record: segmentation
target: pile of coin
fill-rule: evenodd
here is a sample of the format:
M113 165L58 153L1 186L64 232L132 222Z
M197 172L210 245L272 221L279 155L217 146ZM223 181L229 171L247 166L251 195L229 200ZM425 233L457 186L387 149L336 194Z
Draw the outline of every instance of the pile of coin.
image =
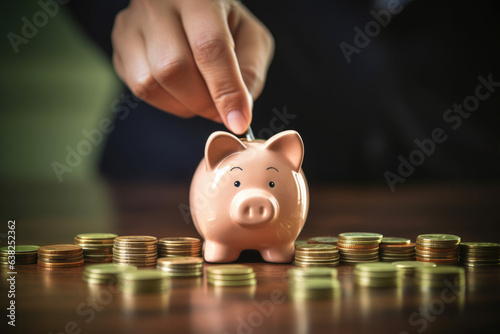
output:
M384 237L381 242L379 246L379 255L380 261L384 262L405 261L410 261L415 260L415 249L416 243L411 243L410 239L394 237Z
M201 240L197 238L187 237L170 237L166 238L160 238L158 246L158 257L171 257L182 256L201 257Z
M460 258L460 263L469 267L479 267L500 266L500 243L478 242L463 242L459 244Z
M157 263L157 268L167 273L171 277L194 277L201 276L203 271L203 260L198 257L164 257L162 258L158 258Z
M460 237L448 234L425 234L417 236L416 249L416 261L429 262L440 264L456 264L458 261L458 248L460 241Z
M156 266L158 241L156 237L150 236L123 236L114 238L113 255L113 262L117 264L128 264L143 267Z
M119 286L122 291L126 293L143 293L162 292L168 289L168 278L167 274L161 271L154 269L142 269L144 270L131 271L123 272L118 274L118 280Z
M339 252L336 246L332 245L324 244L303 244L295 247L295 255L294 264L301 267L333 267L339 265Z
M32 245L15 245L14 248L14 254L9 254L9 246L7 246L0 248L0 265L17 265L32 264L37 263L37 252L40 246ZM13 256L10 258L9 260L9 256Z
M310 244L324 244L337 245L338 239L337 237L329 236L320 236L316 237L313 237L308 239L307 242Z
M113 261L113 244L114 240L117 236L116 234L108 233L86 233L84 234L78 234L74 239L74 243L82 247L85 263L108 263Z
M83 253L82 247L77 245L69 244L59 244L53 245L43 246L38 249L38 261L37 259L38 266L50 268L56 268L73 267L80 266L84 264Z
M429 262L409 261L398 261L391 263L399 268L403 275L413 277L414 274L416 269L422 267L436 267L437 265L433 263Z
M306 240L295 240L294 245L295 247L299 245L308 244L308 241Z
M211 266L206 269L207 281L210 284L216 286L238 286L255 285L257 281L255 273L252 267L244 265L217 265Z
M129 272L138 270L136 266L128 265L122 265L107 263L100 264L96 264L87 266L84 271L82 277L84 281L93 284L106 284L115 282L117 280L118 274L125 272Z
M293 298L298 299L329 299L340 295L340 283L337 279L337 270L334 268L294 268L289 270L288 271L290 293Z
M377 262L379 259L379 245L383 237L382 234L361 232L352 232L348 233L343 233L339 234L339 239L337 245L340 252L340 261L345 264L353 264L360 263Z
M355 281L358 285L366 287L393 287L398 286L402 284L402 273L397 266L389 263L362 263L356 265L354 272Z
M442 288L450 286L462 286L466 284L465 275L465 269L460 267L454 266L438 266L436 267L421 267L416 269L415 274L415 283L421 287L430 288Z

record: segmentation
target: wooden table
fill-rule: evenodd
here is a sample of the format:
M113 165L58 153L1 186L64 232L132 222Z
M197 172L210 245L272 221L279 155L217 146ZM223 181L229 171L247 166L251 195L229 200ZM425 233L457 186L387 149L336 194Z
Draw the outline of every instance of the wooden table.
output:
M442 289L423 290L407 284L399 288L359 288L353 282L353 267L341 265L337 268L342 291L336 298L323 300L295 300L290 296L286 272L293 265L264 263L257 254L248 251L238 260L254 267L258 280L257 287L215 288L206 284L205 278L172 280L169 291L161 294L122 294L113 286L87 284L80 279L84 268L49 270L32 265L17 266L15 278L16 331L20 333L296 333L450 333L497 333L500 328L500 267L466 271L467 287L453 291ZM188 184L112 185L97 184L48 186L41 184L3 184L4 198L0 207L2 217L0 233L7 233L7 219L16 219L16 244L37 244L72 243L75 234L87 232L114 232L120 235L197 236L194 226L182 213L188 202ZM404 187L392 194L386 187L334 186L311 186L311 202L308 220L299 239L322 235L336 235L341 232L367 231L415 239L417 235L425 233L451 233L461 236L463 241L485 241L500 242L500 193L498 185L450 184L430 185ZM3 267L1 273L1 307L4 314L8 303L7 269ZM1 333L14 331L3 314L1 321ZM5 234L1 234L2 246L6 244Z

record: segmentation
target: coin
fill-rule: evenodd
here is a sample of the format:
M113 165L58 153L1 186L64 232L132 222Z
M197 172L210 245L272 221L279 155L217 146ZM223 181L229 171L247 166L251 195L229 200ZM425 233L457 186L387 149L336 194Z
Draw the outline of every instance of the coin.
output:
M415 269L419 267L436 267L436 264L432 263L428 263L415 261L398 261L392 263L397 266L399 268L405 270L409 270L413 271Z
M355 281L358 285L368 287L392 287L397 286L401 284L401 273L400 269L396 266L392 264L386 263L363 263L356 265L354 272Z
M309 242L306 240L296 240L294 243L294 245L295 247L299 245L307 244Z
M343 239L347 240L366 241L376 241L380 242L381 241L383 237L381 234L364 232L350 232L348 233L343 233L339 234L339 241Z
M209 278L207 278L207 282L215 286L238 286L255 285L258 281L254 278L250 279L234 280L220 280Z
M411 240L406 238L394 237L383 237L380 244L381 248L383 245L407 245L411 243Z
M166 272L169 276L176 277L192 277L201 276L202 272L203 260L198 257L172 257L168 258L159 258L157 262L157 268Z
M465 285L466 283L465 276L465 272L464 268L453 266L438 266L436 267L422 267L416 268L415 275L415 281L418 285L422 287L434 288L442 288L447 287L447 282L452 284L456 286Z
M32 253L38 251L38 250L40 247L41 246L33 245L17 245L13 247L16 254L25 253ZM0 254L7 254L9 251L9 246L5 246L0 248Z
M207 273L209 274L214 273L212 274L227 275L231 275L248 274L253 272L253 268L249 266L243 265L234 264L230 265L214 265L207 268Z
M249 266L243 265L238 265L216 265L208 267L206 271L207 273L207 282L212 285L217 286L238 286L255 285L256 283L255 274L253 268Z
M184 256L201 257L201 240L197 238L189 237L168 237L166 238L161 238L159 241L158 248L159 256L163 257Z
M87 240L110 239L113 239L117 237L118 237L118 235L113 233L85 233L83 234L79 234L75 237L77 238Z
M423 235L419 235L417 239L421 242L425 243L444 242L460 242L460 237L455 235L447 234L421 234Z
M158 255L158 250L157 246L158 240L156 237L150 236L136 235L138 236L121 236L114 239L113 254L113 262L117 264L129 264L142 267L146 267L155 266Z
M145 269L141 270L124 272L118 274L118 280L120 288L123 292L130 293L160 292L165 291L168 287L168 282L167 280L168 276L164 272L152 269Z
M301 281L293 281L293 284L290 284L290 294L293 299L301 300L306 299L332 299L340 295L340 284L338 280L334 278L315 277L311 277Z
M466 266L471 267L479 267L500 266L500 244L496 243L484 242L464 242L459 245L460 263Z
M41 254L64 254L77 253L82 252L82 248L80 246L71 244L56 244L58 245L53 245L43 246L38 249L38 253Z
M114 242L126 244L127 243L155 243L159 240L155 237L151 236L133 235L135 236L124 236L116 237Z
M37 264L41 267L54 268L59 268L74 267L81 266L84 264L84 260L83 259L80 261L74 262L60 263L56 263L46 262L38 260Z
M289 278L295 280L301 280L309 278L317 277L322 278L337 278L337 270L333 268L317 267L319 268L293 268L288 270L287 273Z
M307 243L312 244L327 244L336 245L337 241L338 243L338 239L337 237L329 236L320 236L318 237L313 237L308 239L307 242Z
M324 266L328 267L337 266L339 263L339 252L336 246L328 244L303 244L295 247L295 255L294 264L298 266L304 267L317 266Z
M458 260L458 247L460 240L459 236L447 234L422 234L417 237L416 248L416 261L439 263L442 264L455 264Z

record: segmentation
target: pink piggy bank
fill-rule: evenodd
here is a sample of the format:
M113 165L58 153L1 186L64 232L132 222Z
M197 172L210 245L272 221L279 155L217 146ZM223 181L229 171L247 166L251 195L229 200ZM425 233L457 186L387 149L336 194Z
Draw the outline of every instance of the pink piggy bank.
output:
M215 132L208 139L205 149L205 156L195 172L190 189L190 205L192 217L197 230L204 239L204 257L207 262L223 263L235 261L243 250L250 249L258 250L265 261L280 263L290 263L294 257L294 242L302 229L308 212L309 200L308 186L301 167L304 153L303 141L296 131L284 131L267 140L251 140L239 139L228 132Z

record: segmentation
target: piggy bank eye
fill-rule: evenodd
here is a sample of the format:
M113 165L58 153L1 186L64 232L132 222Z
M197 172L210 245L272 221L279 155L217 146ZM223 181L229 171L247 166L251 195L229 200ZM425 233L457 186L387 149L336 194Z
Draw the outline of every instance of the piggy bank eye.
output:
M241 184L240 181L235 181L234 184L235 187L240 187Z
M269 187L274 188L275 187L275 183L272 181L269 182Z

